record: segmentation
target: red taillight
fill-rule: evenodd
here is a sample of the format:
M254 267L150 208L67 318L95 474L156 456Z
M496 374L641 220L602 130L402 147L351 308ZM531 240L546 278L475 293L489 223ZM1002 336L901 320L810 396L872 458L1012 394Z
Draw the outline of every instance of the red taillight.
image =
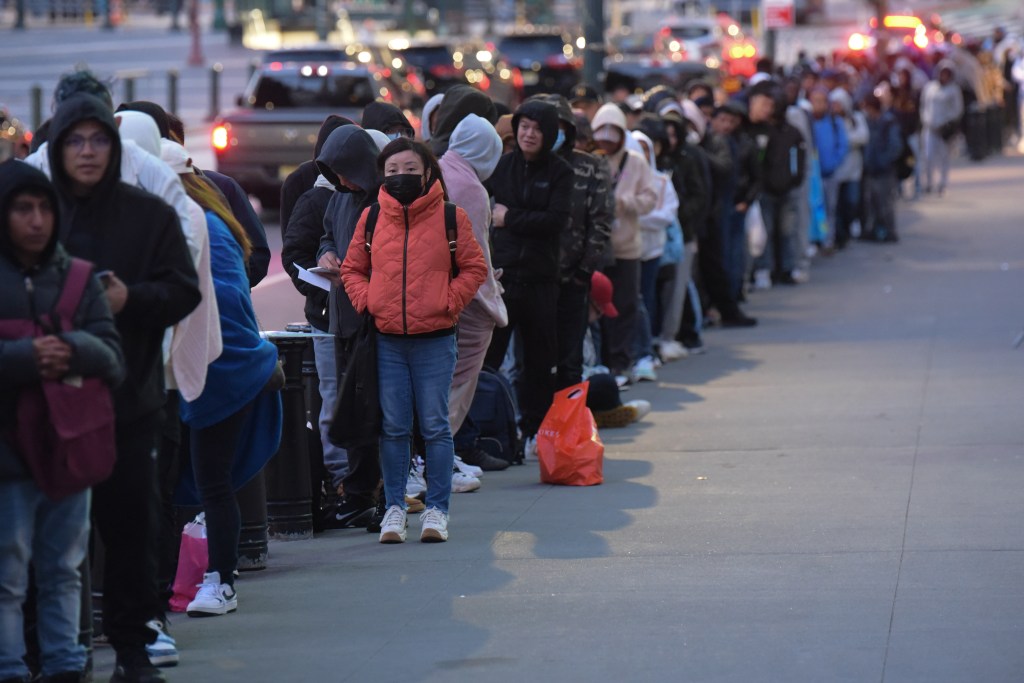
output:
M460 76L462 72L462 70L450 65L441 64L432 66L428 69L430 74L437 78L456 78Z
M214 128L211 134L211 142L213 147L218 151L223 151L228 147L229 141L229 132L227 127L223 125L219 125Z

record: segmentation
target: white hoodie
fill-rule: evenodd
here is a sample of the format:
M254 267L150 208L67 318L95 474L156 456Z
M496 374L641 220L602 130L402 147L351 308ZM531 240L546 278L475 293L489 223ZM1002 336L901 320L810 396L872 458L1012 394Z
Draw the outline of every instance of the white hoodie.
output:
M635 139L647 145L645 154L654 176L654 184L658 193L658 202L653 210L639 217L642 244L641 261L647 261L653 259L658 259L662 256L667 239L667 229L678 217L679 200L678 195L672 183L670 174L662 172L657 169L653 143L647 135L640 131L633 131L629 134Z

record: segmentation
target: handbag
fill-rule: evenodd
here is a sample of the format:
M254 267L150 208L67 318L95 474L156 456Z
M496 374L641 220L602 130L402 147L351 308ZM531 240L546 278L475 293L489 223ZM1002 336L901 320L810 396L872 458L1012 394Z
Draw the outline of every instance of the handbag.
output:
M189 603L194 600L207 569L209 560L207 530L205 522L205 513L200 513L193 521L186 523L182 531L177 568L173 584L173 595L168 603L172 612L185 612Z
M13 442L16 452L22 457L36 484L47 497L55 501L86 489L105 480L113 470L116 459L114 406L110 389L100 378L68 376L59 380L43 380L38 384L23 388L18 394ZM55 334L72 329L70 323L81 301L92 270L91 263L73 257L54 312L37 320L0 320L0 337L19 338L40 336L47 332L44 326Z
M336 446L349 449L376 445L381 434L382 420L379 399L379 388L377 354L377 333L373 317L368 313L364 313L359 329L348 343L349 355L344 375L340 383L334 415L328 433L329 440Z
M537 433L537 451L540 468L540 478L543 483L578 486L596 485L603 483L603 462L604 446L598 434L596 423L590 409L586 406L589 383L585 381L556 393L552 403Z

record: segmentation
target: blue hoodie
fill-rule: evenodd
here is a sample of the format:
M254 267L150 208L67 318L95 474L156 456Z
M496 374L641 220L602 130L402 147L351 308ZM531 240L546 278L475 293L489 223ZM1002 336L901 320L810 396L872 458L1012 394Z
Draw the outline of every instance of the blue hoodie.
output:
M829 112L820 119L812 119L812 125L815 142L817 148L822 177L829 179L841 165L849 150L849 146L845 128L843 121Z

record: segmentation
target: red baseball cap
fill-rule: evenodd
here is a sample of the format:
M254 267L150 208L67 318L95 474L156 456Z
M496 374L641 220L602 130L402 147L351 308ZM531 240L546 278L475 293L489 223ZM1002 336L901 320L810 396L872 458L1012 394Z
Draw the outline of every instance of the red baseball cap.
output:
M611 281L607 276L600 272L594 272L591 279L590 298L593 303L604 316L611 318L617 317L619 314L616 308L612 302L613 296L613 286Z

